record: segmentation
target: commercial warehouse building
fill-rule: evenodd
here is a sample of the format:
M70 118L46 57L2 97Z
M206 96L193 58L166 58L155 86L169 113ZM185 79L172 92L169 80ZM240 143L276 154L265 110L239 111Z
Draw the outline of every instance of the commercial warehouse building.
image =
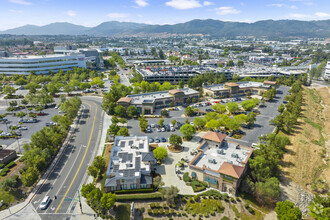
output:
M8 75L17 74L22 74L27 75L34 71L37 74L47 74L49 71L56 72L60 70L66 71L76 67L82 68L86 68L85 55L81 54L76 54L72 55L55 55L33 56L18 56L4 57L0 57L0 74L4 73Z
M231 82L223 84L219 84L206 86L203 87L203 91L204 95L207 95L213 97L219 97L219 96L223 98L246 95L249 91L253 94L262 95L263 92L273 87L276 87L276 82L272 81L266 81L262 83L260 82L239 82L235 83Z
M111 191L115 191L133 189L152 188L152 179L151 172L153 168L153 164L157 162L152 152L149 151L149 144L147 136L131 137L116 136L112 149L111 153L110 160L106 173L107 177L105 181L104 187L107 192Z
M188 88L182 89L172 89L174 90L156 92L140 94L133 95L129 95L125 97L121 98L116 103L125 107L132 106L137 107L138 112L144 114L153 114L157 108L170 107L172 101L174 105L181 105L187 102L187 99L193 100L194 99L198 100L199 95L198 91Z
M236 143L225 140L226 135L210 131L204 135L201 145L197 148L198 152L196 156L189 162L189 175L193 178L208 183L210 187L217 189L222 192L225 192L231 194L235 194L240 184L243 174L246 172L248 160L254 150L250 147L242 146Z

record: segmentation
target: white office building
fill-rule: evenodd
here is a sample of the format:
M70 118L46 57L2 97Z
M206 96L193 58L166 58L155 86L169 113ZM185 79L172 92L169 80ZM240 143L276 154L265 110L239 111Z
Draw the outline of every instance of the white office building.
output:
M55 55L33 56L20 56L4 57L0 57L0 74L8 74L6 75L19 74L27 75L31 72L35 72L37 74L46 74L50 71L54 72L58 72L60 70L66 71L72 69L73 67L86 68L86 62L84 54L74 54L72 55Z

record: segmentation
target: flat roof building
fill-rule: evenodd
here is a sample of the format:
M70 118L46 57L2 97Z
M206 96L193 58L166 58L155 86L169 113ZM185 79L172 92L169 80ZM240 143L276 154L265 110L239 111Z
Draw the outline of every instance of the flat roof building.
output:
M276 82L272 81L258 82L249 81L247 82L239 82L235 83L231 82L223 84L218 84L205 86L203 87L203 91L204 95L206 95L214 97L220 97L224 98L236 96L241 96L246 95L249 91L250 93L255 94L262 95L263 92L273 87L276 87Z
M81 54L76 54L72 55L55 55L33 56L18 56L4 57L0 57L0 74L4 73L8 75L16 74L20 74L27 75L34 71L37 74L46 74L50 71L57 72L61 70L65 71L70 70L75 67L86 68L85 55Z
M246 172L248 160L254 150L250 147L242 146L236 143L225 140L226 136L225 134L221 134L210 131L203 136L203 141L197 149L198 151L197 155L189 162L189 175L193 178L208 183L210 187L217 189L222 192L226 192L230 194L235 194L240 184L242 175Z
M189 98L191 102L194 99L198 100L199 96L199 92L193 89L189 88L182 89L175 89L167 91L163 91L148 93L132 95L128 95L127 97L120 98L116 103L125 107L132 106L137 107L138 112L142 114L153 114L155 110L159 108L170 107L171 103L175 105L182 105L187 102Z
M132 189L151 188L152 186L152 179L151 172L154 164L157 162L152 152L149 151L149 142L147 136L140 136L130 137L116 136L112 149L111 153L110 160L106 173L107 177L105 181L104 187L107 192L112 191L127 190Z

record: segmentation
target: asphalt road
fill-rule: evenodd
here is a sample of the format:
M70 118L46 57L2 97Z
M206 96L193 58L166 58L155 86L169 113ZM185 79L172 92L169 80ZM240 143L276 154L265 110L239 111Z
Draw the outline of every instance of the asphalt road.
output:
M91 163L96 154L100 139L103 123L103 112L100 105L102 100L91 97L81 97L83 102L83 112L79 119L78 125L69 143L59 158L57 163L42 186L36 194L31 203L34 207L42 219L65 219L70 217L79 200L78 192L81 186L85 181L87 177L87 168ZM51 197L51 202L46 210L40 210L39 206L43 198L47 195ZM53 198L56 194L57 199Z

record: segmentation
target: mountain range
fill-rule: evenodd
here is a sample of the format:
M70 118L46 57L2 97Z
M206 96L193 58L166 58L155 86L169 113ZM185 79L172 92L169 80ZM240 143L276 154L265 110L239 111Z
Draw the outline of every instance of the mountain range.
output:
M293 20L265 20L252 23L234 22L215 20L210 19L204 20L195 19L187 22L170 25L152 25L139 23L111 21L102 23L100 25L93 27L86 27L65 22L57 23L53 23L43 26L27 25L20 27L11 29L4 31L0 31L0 34L25 35L79 35L102 36L126 36L140 34L159 34L163 33L178 34L199 34L208 35L216 37L252 36L261 37L259 36L270 37L330 37L330 20L307 21Z

